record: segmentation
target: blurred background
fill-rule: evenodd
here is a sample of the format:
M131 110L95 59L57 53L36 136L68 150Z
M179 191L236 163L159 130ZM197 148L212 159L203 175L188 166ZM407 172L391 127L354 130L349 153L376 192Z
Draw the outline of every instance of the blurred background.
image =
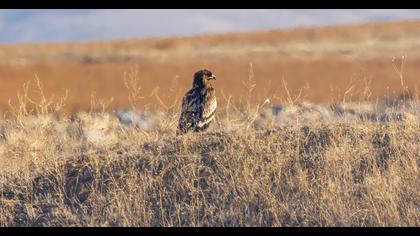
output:
M0 110L7 110L10 105L18 101L18 93L22 92L24 83L38 77L42 83L47 97L60 96L68 92L66 109L73 111L89 109L93 97L106 101L110 108L125 107L129 105L128 89L124 81L136 78L141 88L137 105L141 107L167 108L177 107L183 95L191 86L193 72L206 67L219 77L216 83L219 104L225 104L245 97L257 105L268 98L276 104L292 99L300 99L320 103L331 103L343 100L375 100L387 95L397 96L404 87L415 93L419 84L420 60L420 10L389 9L383 10L364 9L348 10L232 10L88 10L0 10ZM35 90L31 96L40 96Z

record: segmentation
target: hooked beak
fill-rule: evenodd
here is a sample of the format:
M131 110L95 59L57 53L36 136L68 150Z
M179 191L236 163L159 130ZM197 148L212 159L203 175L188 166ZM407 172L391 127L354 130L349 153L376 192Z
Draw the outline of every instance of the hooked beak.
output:
M216 80L216 77L217 76L213 75L209 77L208 76L209 80L214 79L212 80Z

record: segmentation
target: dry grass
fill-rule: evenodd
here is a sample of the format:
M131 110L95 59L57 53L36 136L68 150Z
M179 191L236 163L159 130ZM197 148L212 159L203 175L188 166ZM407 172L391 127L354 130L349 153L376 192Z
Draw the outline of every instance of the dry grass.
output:
M94 103L91 112L66 116L61 113L63 99L37 101L23 93L21 103L15 109L14 118L0 121L0 226L420 226L420 155L420 139L419 110L416 100L405 101L394 106L366 103L343 103L328 107L297 101L296 97L289 96L289 103L271 108L265 103L255 106L250 103L230 104L219 109L216 123L206 132L175 136L176 122L179 111L171 109L147 115L155 123L152 129L121 123L114 114L106 112L106 104ZM127 80L133 104L139 96L134 78ZM253 80L251 75L247 83L251 97Z

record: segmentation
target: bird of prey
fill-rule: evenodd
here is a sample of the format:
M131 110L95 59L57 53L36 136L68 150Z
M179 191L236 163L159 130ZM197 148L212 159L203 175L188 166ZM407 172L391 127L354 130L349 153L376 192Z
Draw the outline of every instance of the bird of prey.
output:
M183 98L182 102L181 115L179 121L178 129L177 134L183 134L192 131L199 132L207 129L215 116L215 112L217 107L217 103L215 93L215 89L211 85L210 80L216 80L215 75L210 71L206 69L197 71L194 75L192 88L187 92Z

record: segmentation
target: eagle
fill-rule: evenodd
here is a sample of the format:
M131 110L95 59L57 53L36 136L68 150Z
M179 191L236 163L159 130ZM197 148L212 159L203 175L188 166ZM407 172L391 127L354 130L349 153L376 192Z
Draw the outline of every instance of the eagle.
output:
M216 76L210 71L206 69L198 71L194 74L192 88L184 96L182 101L181 114L179 119L179 123L178 127L177 134L184 134L190 131L198 132L203 131L207 129L214 118L217 104L215 93L215 89L211 85L211 80L216 80Z

